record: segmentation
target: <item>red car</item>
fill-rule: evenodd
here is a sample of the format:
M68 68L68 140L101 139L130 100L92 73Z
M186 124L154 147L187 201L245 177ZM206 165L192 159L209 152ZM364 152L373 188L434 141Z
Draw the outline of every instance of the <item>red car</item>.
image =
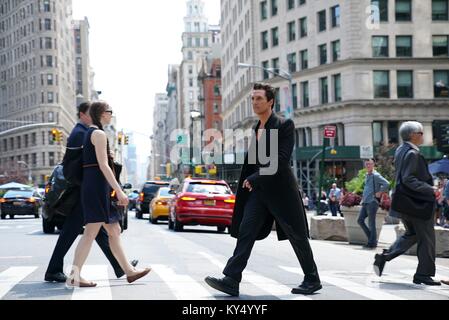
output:
M219 232L223 232L231 226L233 212L235 201L235 196L232 192L228 184L224 181L219 181L213 180L188 178L182 183L177 190L172 190L169 192L176 195L170 202L169 207L168 228L177 231L182 231L185 225L197 225L216 226Z

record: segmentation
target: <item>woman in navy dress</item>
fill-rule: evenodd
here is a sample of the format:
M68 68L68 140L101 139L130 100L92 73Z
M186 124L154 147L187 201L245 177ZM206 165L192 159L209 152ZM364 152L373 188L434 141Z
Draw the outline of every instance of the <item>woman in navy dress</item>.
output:
M113 112L107 103L97 102L92 104L89 110L93 123L85 137L83 152L83 178L81 192L81 202L85 216L85 231L77 246L71 274L67 281L68 286L89 287L95 287L96 283L90 282L81 278L81 270L87 258L93 243L102 225L108 233L110 246L113 254L126 274L129 284L150 273L151 269L138 270L129 263L122 248L120 237L121 233L119 222L120 216L116 210L111 210L110 194L114 190L121 206L128 207L128 198L117 181L109 164L109 156L110 152L106 134L102 127L111 123Z

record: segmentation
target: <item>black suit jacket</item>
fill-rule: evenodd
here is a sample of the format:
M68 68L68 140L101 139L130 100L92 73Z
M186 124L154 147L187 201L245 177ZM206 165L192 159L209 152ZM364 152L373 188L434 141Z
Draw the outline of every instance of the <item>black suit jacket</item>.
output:
M244 181L248 180L251 184L253 188L253 192L258 192L271 213L277 213L276 216L281 218L290 215L298 215L304 220L300 224L291 226L295 232L299 233L304 232L304 226L308 237L308 232L306 215L300 194L298 185L291 168L290 161L294 145L294 131L295 127L292 120L279 117L273 113L265 125L266 133L257 144L261 145L265 144L268 157L270 152L270 130L278 130L278 155L272 155L278 166L275 173L271 175L263 175L263 167L268 167L271 163L266 166L249 163L248 152L245 157L245 161L242 169L236 196L236 202L234 208L234 212L231 229L231 236L238 238L239 229L243 216L245 206L250 194L249 190L242 187ZM273 224L273 217L269 216L265 222L264 227L256 239L261 240L265 238L270 234ZM260 121L253 129L253 134L249 151L254 150L257 142L256 133L261 124ZM276 229L278 234L278 240L287 240L285 233L277 223Z
M81 123L77 123L70 135L67 142L67 147L73 148L77 148L83 146L85 134L87 133L88 129L88 127Z
M427 162L418 150L414 149L410 144L404 142L397 150L395 156L394 163L396 170L396 183L398 183L400 174L402 183L406 188L406 190L410 190L412 197L425 201L435 201L435 196L433 186L433 178L429 171ZM402 215L396 212L392 212L394 216L400 217Z

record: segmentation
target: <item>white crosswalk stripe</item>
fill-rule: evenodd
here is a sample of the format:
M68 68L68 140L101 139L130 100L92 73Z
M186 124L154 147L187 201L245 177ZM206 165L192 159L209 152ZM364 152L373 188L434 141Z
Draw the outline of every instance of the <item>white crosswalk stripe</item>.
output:
M395 295L393 295L381 290L374 288L352 281L344 279L340 277L332 276L321 273L320 277L322 281L333 285L343 289L350 292L355 293L364 297L374 300L403 300L405 299ZM288 272L295 273L301 272L300 268L296 268L280 266L280 268Z
M291 295L291 288L288 287L276 281L258 274L254 272L246 270L243 274L245 281L250 283L260 289L264 291L268 292L272 295L284 300L313 300L310 298L305 296L299 295ZM219 260L208 254L203 252L198 253L207 259L212 263L221 269L224 269L225 265L219 261Z
M443 286L434 286L418 285L414 284L410 281L407 283L414 287L418 288L425 291L444 296L449 297L449 287ZM406 274L412 276L416 273L416 270L401 270L401 273Z
M37 269L37 267L33 267L12 267L0 273L0 299L4 297L11 289Z
M160 277L171 290L178 300L200 300L213 299L213 297L209 291L208 291L201 285L191 277L187 275L178 274L173 271L170 267L163 265L159 265L157 264L152 266L153 271Z
M73 288L74 291L72 295L72 300L112 300L112 294L110 284L108 278L109 278L108 269L107 265L87 265L83 267L81 274L83 278L93 282L97 283L97 287L93 288Z

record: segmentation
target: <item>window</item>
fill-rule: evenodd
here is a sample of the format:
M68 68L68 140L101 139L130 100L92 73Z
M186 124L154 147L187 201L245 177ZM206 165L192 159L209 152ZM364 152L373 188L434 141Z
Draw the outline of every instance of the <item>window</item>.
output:
M52 30L51 25L51 19L45 19L44 22L44 30L49 31L51 31Z
M278 11L278 7L277 0L271 0L271 15L272 17L277 15Z
M295 8L295 0L287 0L287 9L290 10Z
M46 66L48 67L52 67L53 65L53 57L51 56L46 56Z
M275 108L274 106L275 112L280 112L280 92L279 88L275 88Z
M332 26L333 27L339 27L340 25L340 6L338 5L331 8Z
M189 37L187 39L187 45L188 47L192 47L193 45L192 39L193 38Z
M188 79L189 83L189 87L193 87L193 79L191 78Z
M412 19L412 7L411 0L396 0L396 13L395 11L396 17L396 21L411 21Z
M301 66L301 70L304 70L308 68L308 50L303 50L301 51L300 52Z
M449 86L448 88L449 80L449 70L435 70L434 73L434 90L435 98L448 98L449 96Z
M53 74L47 74L47 85L53 85Z
M292 94L293 104L293 108L294 110L298 109L298 103L297 88L297 84L295 83L293 84L292 85Z
M52 92L47 92L47 99L48 103L54 103L54 93Z
M191 76L193 73L193 68L194 67L190 66L188 68L188 72Z
M398 98L413 98L413 72L411 71L404 71L400 70L402 71L397 71L397 88Z
M287 27L288 31L288 40L289 42L297 40L296 39L296 25L295 21L291 21L293 22L289 22Z
M272 59L272 68L274 69L273 71L277 73L279 72L279 58L276 58Z
M261 44L262 50L268 49L268 31L265 31L261 33Z
M324 10L319 12L318 13L318 22L319 22L318 26L318 30L319 32L327 30L326 29L326 11Z
M45 40L45 49L52 49L52 38L50 37L46 37Z
M214 96L217 97L221 95L221 89L219 85L214 85Z
M412 37L410 36L397 36L396 39L396 56L399 57L412 57Z
M307 17L304 17L299 20L300 28L300 37L302 38L307 36Z
M269 79L269 74L266 70L265 72L265 69L269 69L269 61L263 61L262 64L263 68L264 68L263 73L263 77L264 81L265 79Z
M201 38L196 37L195 40L195 45L196 47L200 47L201 45Z
M207 38L202 39L204 40L203 45L204 47L208 47L209 45L209 39Z
M373 23L380 22L388 22L388 0L372 0L370 4L376 8L372 13L373 19Z
M373 122L373 145L375 146L379 146L383 144L383 123L381 122Z
M44 8L44 12L51 12L50 7L50 0L44 0L43 2Z
M309 107L309 86L308 81L304 82L301 82L301 93L302 91L301 99L301 103L304 108Z
M299 0L299 5L302 5L306 3L306 0Z
M334 102L338 102L342 100L341 80L341 75L339 74L335 75L333 75L333 82Z
M215 114L219 113L220 112L219 109L219 105L216 103L214 103L213 109Z
M320 87L320 103L323 104L327 104L328 102L328 81L327 77L324 77L319 79Z
M444 56L448 56L448 36L433 36L432 40L433 44L433 56L435 57Z
M374 74L374 98L390 98L389 77L389 71L374 71L373 76Z
M260 12L261 20L264 20L268 18L268 8L267 1L262 1L260 4Z
M447 21L448 19L448 0L432 0L432 20L435 21Z
M332 49L332 61L335 62L339 60L340 60L340 40L336 40L331 43Z
M373 57L387 57L389 56L388 37L389 36L373 36L372 39L372 47Z
M271 29L272 41L272 47L278 46L279 44L279 36L278 27L274 28Z
M296 64L296 53L292 53L287 55L288 69L290 73L296 72L297 65Z
M53 152L49 152L49 166L54 166L55 164L55 153Z
M320 65L328 63L327 62L327 45L325 44L318 46L319 56Z
M192 51L188 51L188 58L187 56L188 60L193 60L193 55Z

